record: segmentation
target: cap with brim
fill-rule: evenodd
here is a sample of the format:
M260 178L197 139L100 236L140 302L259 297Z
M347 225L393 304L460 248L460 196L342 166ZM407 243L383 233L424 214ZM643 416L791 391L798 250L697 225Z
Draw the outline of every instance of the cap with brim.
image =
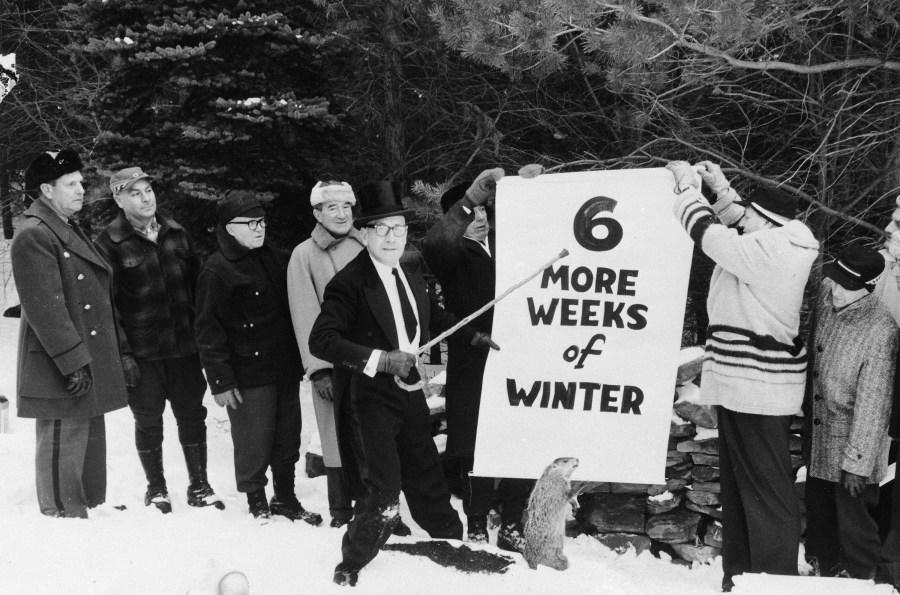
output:
M752 191L747 198L736 203L742 206L750 206L765 219L778 226L783 226L795 217L797 212L797 200L795 196L774 188L758 187Z
M128 167L114 173L110 176L109 185L112 194L115 195L127 190L137 182L146 179L150 179L150 175L146 173L139 167Z
M256 218L265 216L265 210L256 195L252 192L244 190L231 190L226 193L224 197L217 206L217 218L219 225L224 226L236 217L241 216L252 218Z
M842 252L839 257L823 266L823 274L833 280L846 289L853 291L865 288L871 289L877 282L884 270L885 266L884 258L877 251L858 245L850 245Z
M355 219L354 223L356 227L363 227L372 222L389 217L398 216L403 216L408 218L414 215L415 211L411 209L407 209L399 205L377 205L359 217Z

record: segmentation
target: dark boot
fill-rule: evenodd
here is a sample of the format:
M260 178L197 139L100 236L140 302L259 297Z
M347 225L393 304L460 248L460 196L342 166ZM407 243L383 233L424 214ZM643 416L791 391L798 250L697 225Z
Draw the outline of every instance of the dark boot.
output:
M199 507L213 506L220 510L225 510L225 505L212 489L207 480L207 453L206 442L196 444L182 445L190 481L187 491L187 501L190 506Z
M323 518L319 514L305 510L300 503L294 492L294 473L291 469L287 471L273 472L273 480L274 494L269 505L272 515L285 516L293 521L300 520L314 526L321 524Z
M139 457L144 470L148 485L144 498L145 506L153 505L164 514L171 513L172 509L164 476L162 454L162 448L138 451Z
M489 538L487 528L487 519L486 515L475 515L467 517L467 541L473 543L486 544L489 542Z
M346 478L342 467L326 467L327 486L329 509L332 519L330 523L331 527L338 528L347 524L353 516L353 512Z
M259 519L269 519L271 515L270 510L268 505L264 488L260 488L246 494L249 511L254 518Z
M497 536L497 548L504 550L514 552L524 553L525 540L524 539L522 527L520 523L502 524Z

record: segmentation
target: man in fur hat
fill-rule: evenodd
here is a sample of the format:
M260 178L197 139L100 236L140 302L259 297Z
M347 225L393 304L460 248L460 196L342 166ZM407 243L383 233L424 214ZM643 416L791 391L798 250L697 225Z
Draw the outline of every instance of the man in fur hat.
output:
M111 267L80 228L73 216L83 207L82 164L74 150L43 152L27 167L25 178L27 194L34 200L24 214L24 222L17 231L11 250L13 273L21 302L17 394L18 417L36 419L36 482L39 507L44 515L87 518L87 510L106 501L106 447L104 414L127 405L126 377L122 366L124 336L114 316Z
M800 533L800 511L793 489L794 477L789 451L790 417L800 411L805 387L807 362L806 349L798 334L804 289L819 246L810 229L797 219L797 198L772 188L759 188L742 202L717 165L706 161L693 166L681 160L667 164L676 181L674 213L694 242L716 263L710 282L707 304L709 323L701 389L701 402L716 405L719 426L723 524L723 590L731 591L734 575L749 572L796 575ZM714 193L712 206L701 194L701 183L705 183Z

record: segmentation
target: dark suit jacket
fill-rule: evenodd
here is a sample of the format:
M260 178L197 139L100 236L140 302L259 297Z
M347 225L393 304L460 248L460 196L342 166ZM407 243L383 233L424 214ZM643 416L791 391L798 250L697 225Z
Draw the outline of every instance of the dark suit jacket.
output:
M379 372L372 378L362 373L374 349L389 351L398 349L399 345L393 315L388 296L367 251L363 251L333 277L326 287L320 313L311 331L309 345L313 355L334 364L335 405L338 419L338 438L341 445L342 458L353 456L347 433L343 427L349 404L358 399L389 399L399 391L391 375ZM456 323L456 317L443 310L426 291L426 286L420 274L406 265L400 264L415 298L421 328L420 344L427 342L433 333L439 333ZM473 332L472 328L464 327L458 332L471 339Z

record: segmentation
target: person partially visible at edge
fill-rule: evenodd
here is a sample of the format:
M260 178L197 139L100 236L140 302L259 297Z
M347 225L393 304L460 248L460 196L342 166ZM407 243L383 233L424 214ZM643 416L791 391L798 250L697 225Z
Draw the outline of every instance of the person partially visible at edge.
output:
M310 194L310 204L317 223L309 238L295 248L288 264L287 281L288 297L295 334L305 368L312 385L313 403L322 448L326 474L331 527L341 527L348 523L353 514L351 488L348 484L349 479L342 466L337 437L333 387L333 364L312 355L309 348L309 335L315 320L319 313L326 286L333 276L364 249L362 232L353 226L353 209L357 201L352 187L347 182L328 180L317 182ZM401 521L394 527L394 534L409 535L410 529Z
M684 161L667 163L675 178L674 213L688 234L715 263L707 300L709 322L700 401L716 406L720 440L720 463L723 517L723 591L731 591L734 576L745 572L796 575L801 527L799 505L793 490L794 476L789 454L790 418L801 410L807 371L807 351L799 335L800 311L811 267L818 254L819 245L809 228L797 219L797 198L774 188L759 187L742 202L717 165L707 161L692 166ZM700 193L703 182L713 191L712 204Z
M896 324L900 325L900 197L897 197L894 210L885 231L889 234L880 253L885 263L885 271L878 279L873 292L884 307L888 310ZM895 478L891 492L889 523L881 550L879 563L876 574L876 582L892 584L896 589L900 589L900 491L899 484ZM898 352L898 359L895 363L895 374L892 392L892 406L889 427L889 433L895 449L900 438L900 352Z
M317 526L323 520L319 514L305 510L295 495L295 466L299 458L302 417L299 396L299 384L303 371L291 324L287 297L285 260L266 243L266 220L264 207L253 192L231 189L218 204L216 232L219 250L206 261L198 278L196 302L196 335L200 358L214 399L219 406L226 407L231 425L237 490L246 494L249 511L254 518L263 519L278 515ZM267 469L271 469L274 495L266 501Z
M196 507L213 506L224 510L224 503L216 495L207 480L206 408L202 404L206 387L194 336L194 299L200 260L188 231L174 220L159 213L151 178L139 167L128 167L113 173L109 181L110 192L120 210L116 217L97 238L96 243L114 269L115 304L133 356L123 358L126 368L137 377L136 386L130 390L128 400L135 422L135 444L147 481L144 503L168 514L172 509L163 468L163 413L168 399L178 427L178 434L188 471L187 504Z
M500 549L523 552L524 548L522 517L534 480L500 478L495 491L495 478L471 476L484 372L488 351L474 346L461 334L448 337L447 383L445 387L447 419L447 446L444 457L456 457L463 490L463 507L466 517L468 542L488 543L487 517L496 500L502 523L495 542ZM482 171L473 182L453 186L440 198L444 215L427 233L423 246L423 254L428 265L439 281L447 310L461 319L476 311L495 297L495 252L493 219L496 184L505 175L501 167ZM476 330L491 334L493 311L489 310L470 323ZM530 165L518 172L524 177L533 177L540 172L540 165Z
M855 243L845 248L839 257L822 268L825 275L818 295L811 409L811 442L805 498L807 515L806 554L817 574L823 576L843 576L868 580L875 578L881 544L875 514L879 496L879 483L886 473L889 441L888 428L898 341L898 327L887 310L873 293L876 281L884 269L884 260L876 251Z
M327 284L321 310L310 334L309 345L312 355L337 364L334 373L334 393L337 397L338 435L346 465L349 454L362 480L366 494L356 502L355 512L342 541L342 560L334 569L333 582L351 587L357 583L359 571L375 557L399 519L399 496L402 489L414 521L434 539L462 539L462 523L450 503L450 494L432 437L428 406L418 380L416 349L429 340L429 333L447 330L457 319L439 307L433 296L429 296L421 274L400 260L407 242L407 218L412 212L395 203L381 201L368 207L357 220L367 250L354 258ZM459 331L476 345L496 347L487 335L465 326Z
M18 352L17 416L36 419L36 487L40 512L49 516L88 518L88 510L105 502L107 484L105 414L127 405L126 377L122 363L126 342L113 310L112 269L73 218L83 207L82 162L73 150L44 152L32 161L25 173L26 192L33 199L13 240L11 251L13 274L21 303L21 317Z

